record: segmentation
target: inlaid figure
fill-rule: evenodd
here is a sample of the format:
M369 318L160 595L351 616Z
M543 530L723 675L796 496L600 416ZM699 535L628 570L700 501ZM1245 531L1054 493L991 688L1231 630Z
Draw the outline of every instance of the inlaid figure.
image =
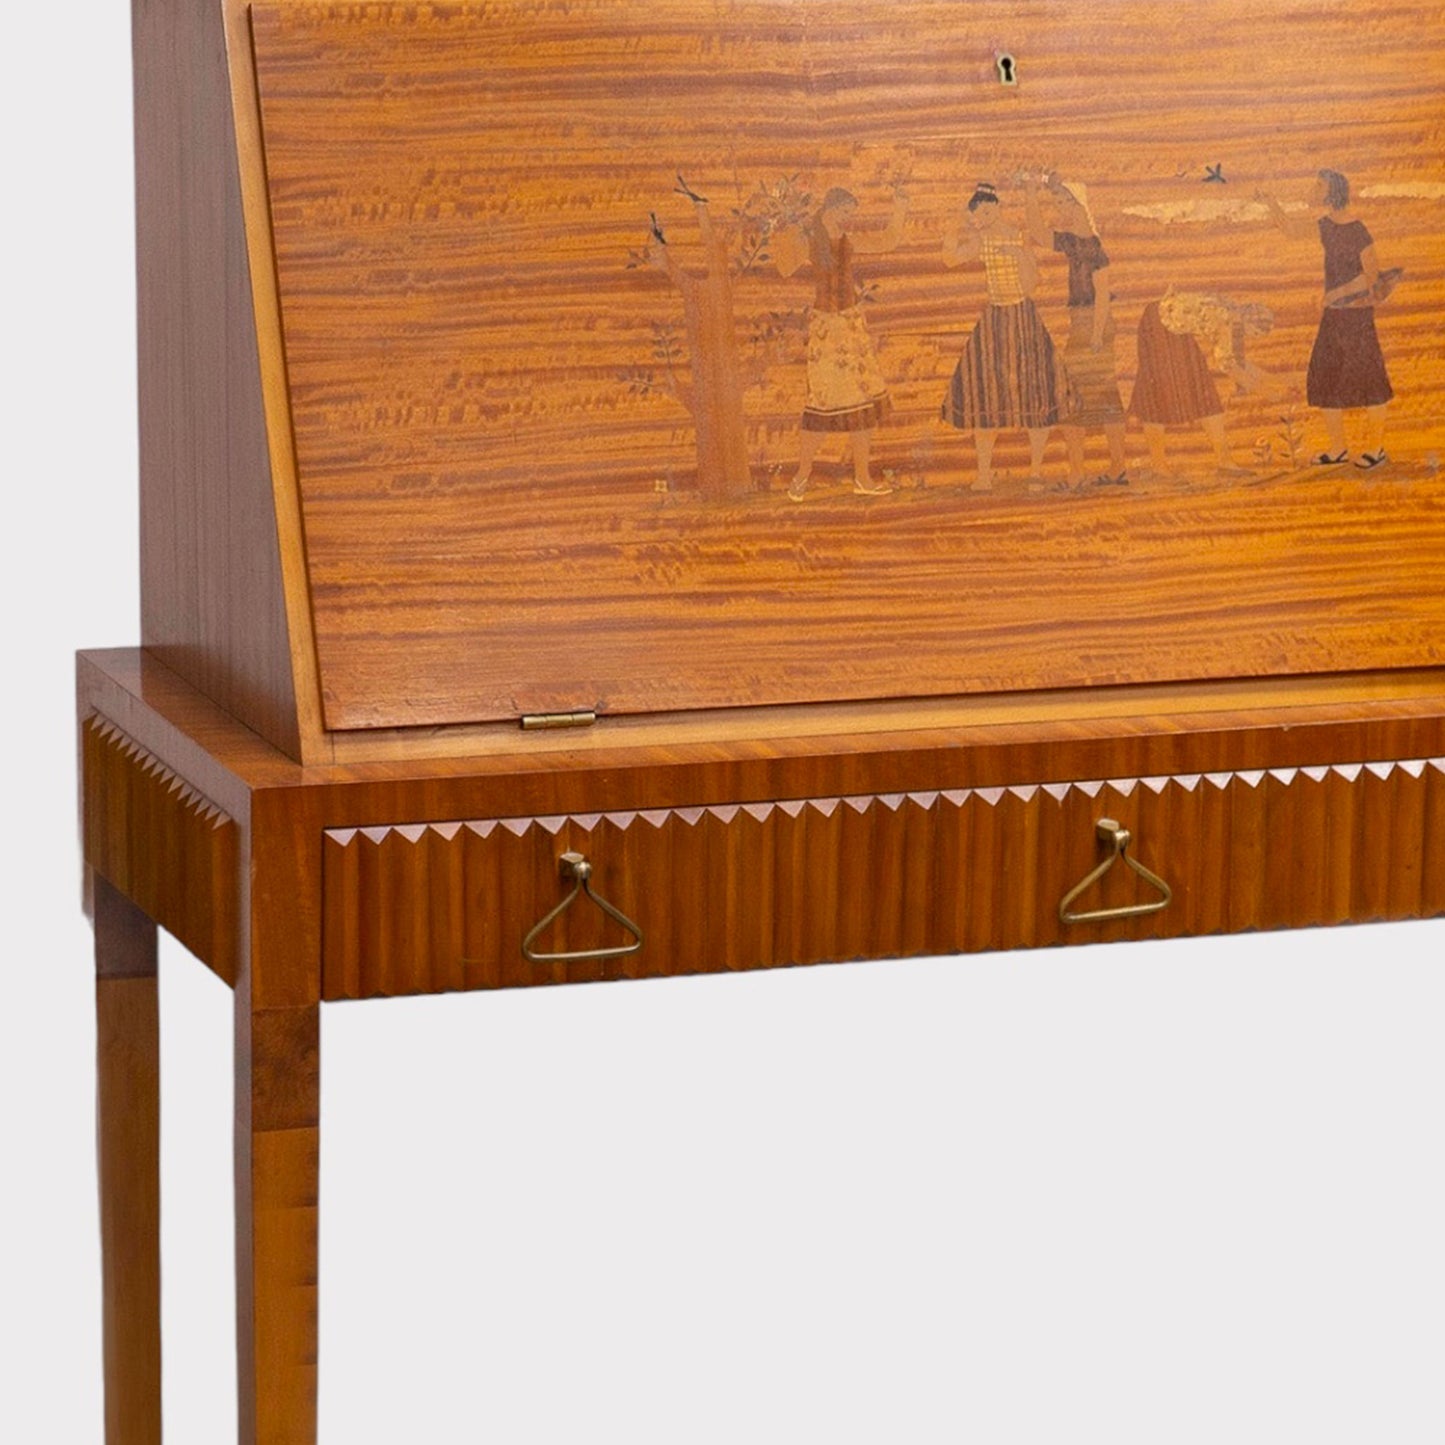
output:
M1199 424L1212 446L1218 475L1225 478L1251 475L1235 456L1225 429L1224 407L1211 371L1229 376L1241 392L1263 390L1268 384L1263 372L1246 358L1244 348L1248 336L1266 334L1273 326L1272 312L1260 305L1239 303L1214 294L1173 290L1145 307L1138 326L1138 372L1129 408L1144 426L1152 475L1167 476L1166 429Z
M1101 483L1127 484L1125 441L1126 418L1116 376L1115 329L1110 288L1111 261L1105 252L1082 183L1064 183L1057 175L1049 174L1043 180L1054 209L1053 226L1046 224L1040 203L1040 183L1033 177L1024 182L1029 235L1039 247L1062 255L1066 259L1069 329L1063 352L1063 370L1067 384L1061 391L1059 424L1067 444L1070 482L1077 485L1085 481L1085 438L1088 431L1102 431L1107 441L1110 470L1099 478Z
M977 458L976 491L992 490L994 446L1000 429L1023 429L1029 437L1031 483L1040 483L1043 458L1050 432L1059 420L1055 347L1032 299L1037 280L1037 262L1029 239L1005 218L995 186L980 182L968 202L966 212L943 242L944 265L955 267L977 260L983 264L989 301L966 342L942 407L942 418L957 428L974 432Z
M808 225L777 241L776 262L780 274L788 277L807 265L816 287L809 319L806 401L800 424L799 461L787 495L796 502L804 499L819 450L830 435L846 433L851 443L855 493L868 496L887 494L892 487L872 479L870 462L872 434L890 410L890 398L859 301L853 262L857 256L884 254L901 243L907 214L907 198L901 190L895 194L892 215L885 229L872 233L853 230L859 202L849 190L835 186L825 194L822 204Z
M1324 275L1321 318L1309 361L1306 392L1309 404L1322 410L1329 447L1314 458L1318 466L1337 466L1351 460L1344 425L1345 411L1362 410L1366 413L1365 447L1354 465L1368 471L1385 463L1386 410L1393 393L1376 331L1374 307L1388 295L1401 273L1397 270L1381 271L1370 231L1352 211L1348 179L1337 170L1319 170L1312 198L1316 221L1312 228L1307 219L1289 216L1273 196L1263 196L1277 227L1295 237L1316 230L1323 249Z

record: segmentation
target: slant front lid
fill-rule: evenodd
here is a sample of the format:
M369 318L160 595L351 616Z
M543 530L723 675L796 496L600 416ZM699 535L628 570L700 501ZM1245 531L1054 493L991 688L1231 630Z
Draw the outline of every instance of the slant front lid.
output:
M1445 17L1435 3L1390 10L1212 0L1180 8L1120 3L698 3L694 0L519 0L473 7L258 5L252 17L295 446L326 724L336 729L459 723L578 708L610 713L1395 667L1445 662L1445 482L1441 478Z

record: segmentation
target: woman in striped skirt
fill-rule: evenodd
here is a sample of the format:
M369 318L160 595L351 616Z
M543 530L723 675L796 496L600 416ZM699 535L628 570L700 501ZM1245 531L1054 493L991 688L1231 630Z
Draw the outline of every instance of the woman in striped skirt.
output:
M989 300L966 343L942 407L942 418L959 429L974 431L978 471L974 490L991 491L993 449L999 430L1022 429L1029 435L1031 482L1040 483L1043 456L1049 435L1059 418L1054 345L1031 299L1037 278L1037 265L1030 245L1019 229L1004 220L995 187L981 182L967 205L967 228L961 225L944 241L943 259L950 268L978 259L984 267Z

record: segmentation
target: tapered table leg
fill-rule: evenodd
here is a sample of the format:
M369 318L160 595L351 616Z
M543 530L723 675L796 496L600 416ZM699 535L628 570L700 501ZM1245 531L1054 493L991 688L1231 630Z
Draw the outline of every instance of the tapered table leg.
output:
M317 1424L317 1248L319 1141L319 1006L251 1010L249 987L237 988L237 1186L239 1403L241 1445L315 1445Z
M159 1052L156 925L103 878L94 876L94 925L97 984L97 1110L102 1264L105 1445L157 1445L161 1438L159 1183Z

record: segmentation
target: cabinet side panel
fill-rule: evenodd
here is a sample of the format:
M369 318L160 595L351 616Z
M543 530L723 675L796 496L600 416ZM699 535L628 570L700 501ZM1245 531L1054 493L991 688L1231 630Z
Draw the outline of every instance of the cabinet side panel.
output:
M274 510L220 0L135 0L133 18L137 209L142 641L174 670L279 748L300 756L297 714Z
M233 819L107 720L95 715L84 722L81 734L83 801L83 851L85 863L229 984L236 979L235 941L238 898L237 825Z

